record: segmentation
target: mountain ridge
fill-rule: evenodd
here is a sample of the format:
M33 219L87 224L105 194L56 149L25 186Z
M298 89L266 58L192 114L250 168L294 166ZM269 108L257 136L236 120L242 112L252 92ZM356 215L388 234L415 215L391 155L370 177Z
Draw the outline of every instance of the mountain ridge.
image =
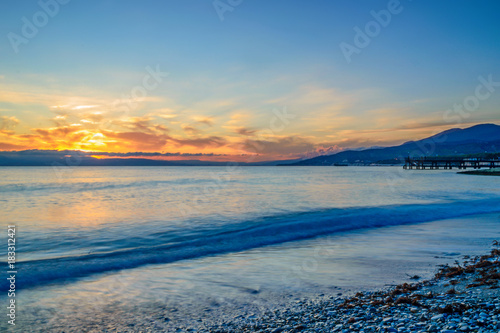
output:
M185 167L190 166L225 166L229 164L233 164L241 166L273 166L280 164L292 163L298 161L298 159L288 160L253 162L212 161L206 161L194 159L192 160L165 160L133 157L125 158L95 158L79 151L73 150L55 151L57 150L26 150L24 151L0 151L0 166L51 166L55 167L64 166L68 166L72 167L77 166L181 166Z
M432 136L416 141L409 141L399 145L395 146L357 151L352 150L344 151L330 155L323 155L293 163L287 164L289 166L309 166L332 165L340 163L345 164L360 164L364 165L375 164L378 162L385 164L390 164L391 159L395 165L402 163L405 157L410 156L414 157L437 156L463 155L485 153L495 153L500 151L500 126L492 123L486 123L472 126L464 129L456 128L449 129Z

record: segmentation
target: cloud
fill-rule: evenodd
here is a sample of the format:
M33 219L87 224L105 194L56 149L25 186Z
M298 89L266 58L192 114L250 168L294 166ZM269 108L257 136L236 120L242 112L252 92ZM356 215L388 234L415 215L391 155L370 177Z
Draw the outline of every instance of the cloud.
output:
M184 131L185 132L192 135L196 134L201 133L201 130L198 129L192 126L186 125L182 126L182 128Z
M332 154L337 153L346 149L337 145L332 145L334 146L329 146L325 147L323 146L316 148L316 149L315 153L318 155L328 155Z
M201 153L182 153L178 152L174 153L147 152L129 152L125 153L107 152L90 152L86 155L104 156L111 157L160 157L183 156L187 157L206 156L228 156L225 154Z
M295 155L303 153L314 149L315 145L311 142L306 139L299 137L293 137L291 136L289 137L278 138L274 140L256 140L248 139L244 141L240 147L244 150L251 153L266 154L289 155Z
M54 162L63 163L67 163L69 157L73 157L71 162L85 161L84 164L91 163L97 159L105 159L109 158L113 159L113 165L120 165L120 162L115 160L119 159L131 161L137 158L160 161L202 161L225 162L228 157L237 160L239 156L209 153L182 153L178 152L172 153L146 152L128 152L124 153L114 152L106 152L86 151L69 149L61 150L37 150L35 149L27 150L23 147L0 142L0 149L4 149L0 153L0 163L7 165L17 165L15 164L30 165L38 164L43 165L54 165ZM106 161L102 164L106 165ZM126 162L124 165L130 164ZM199 165L195 163L191 165Z
M199 148L214 147L221 147L227 144L227 140L221 137L215 136L212 136L204 138L188 139L172 139L174 142L181 146L190 146Z
M170 129L166 127L167 126L160 124L156 124L158 125L154 125L151 127L158 131L162 132L166 132L165 133L170 131Z
M175 118L179 116L175 114L174 114L157 114L158 117L169 120Z
M139 147L145 150L152 150L161 151L170 139L170 138L167 134L147 133L138 131L126 132L116 132L108 130L104 130L102 131L106 139L107 138L115 139L118 141L111 142L107 145L109 149L119 148L120 149L135 149Z
M73 110L79 110L84 109L95 108L99 106L100 105L80 105L72 107Z
M129 117L129 118L117 120L114 120L113 123L118 125L124 128L129 129L135 131L148 132L152 131L149 129L150 125L151 118L147 117Z
M1 84L0 82L0 101L6 103L10 103L14 105L42 105L49 109L60 109L71 110L76 107L80 106L101 105L111 105L112 96L110 97L105 97L101 91L91 90L83 91L88 96L78 96L71 92L60 94L55 93L51 89L35 85ZM78 90L82 91L80 87Z
M242 127L250 122L252 118L250 112L238 111L236 111L230 115L230 119L225 123L226 127L231 128L233 128L237 126Z
M139 100L121 100L119 104L113 103L119 95L98 87L67 87L38 84L24 85L7 84L0 80L0 100L15 113L2 113L22 116L21 123L14 117L0 117L0 133L5 144L32 147L66 149L99 149L103 151L150 151L175 148L182 152L227 153L255 152L269 158L281 155L304 155L328 154L351 148L395 144L423 136L435 129L449 124L440 123L440 113L407 117L418 112L417 108L406 103L394 102L378 89L368 90L334 88L315 79L300 78L296 80L283 79L279 82L293 82L285 89L274 90L262 85L255 91L244 89L228 95L226 87L217 86L217 94L208 94L197 100L188 95L185 99L169 90L168 97ZM273 109L290 105L290 114L297 115L278 132L270 131L270 123L275 117ZM147 101L163 102L137 105Z
M335 154L342 151L349 150L350 147L343 147L339 145L335 144L323 144L310 151L305 152L300 156L303 158L312 158L317 156L326 155L330 155Z
M52 120L56 127L61 127L69 125L67 120L68 116L66 115L57 115L57 116L52 119Z
M72 133L80 131L80 127L79 129L78 126L64 126L60 127L56 127L47 129L40 128L34 129L32 130L37 133L43 138L50 141L54 138L66 137Z
M12 116L0 116L0 130L11 130L15 128L19 123L19 121L16 117Z
M89 147L106 146L102 139L95 136L100 133L91 132L80 127L82 126L77 124L76 126L66 126L50 128L37 128L31 130L36 134L30 135L18 136L18 138L24 138L29 139L35 147L39 146L50 149L86 149Z
M157 109L154 109L146 115L159 118L165 119L170 121L171 120L175 118L180 117L179 116L175 110L171 108L161 108Z
M245 136L253 136L255 134L256 130L246 129L248 128L240 127L242 128L238 128L235 132L238 134Z
M105 116L102 112L94 112L90 113L87 113L82 116L83 120L89 121L94 123L98 123L104 120Z
M23 145L13 144L4 142L0 142L0 150L17 150L26 149L27 147Z
M459 123L455 123L443 120L432 120L428 121L420 121L422 122L414 121L406 122L399 126L389 130L389 131L394 130L427 130L433 128L439 128L436 130L440 131L444 128L456 127L460 127L460 126L469 124L474 125L483 122L473 121L462 121Z
M164 125L160 124L153 124L152 121L153 119L150 117L129 117L125 119L111 121L115 124L123 128L130 130L134 132L141 132L151 134L160 132L165 133L170 130Z
M31 128L31 134L17 134L6 128L12 128L19 122L16 118L4 116L0 118L1 129L0 134L9 137L4 146L12 149L30 147L42 147L46 149L78 149L104 151L122 151L127 150L160 151L170 147L219 148L227 144L226 139L218 136L212 136L189 138L180 136L176 137L169 135L169 129L163 124L154 122L154 118L146 116L107 120L105 123L95 123L99 121L103 122L106 118L106 114L95 112L84 114L85 120L77 115L72 115L57 109L56 115L52 120L56 126ZM185 131L197 135L200 131L194 127L190 128L185 126Z
M198 123L203 124L209 126L213 126L214 123L213 118L209 117L207 117L193 116L192 119L196 121Z

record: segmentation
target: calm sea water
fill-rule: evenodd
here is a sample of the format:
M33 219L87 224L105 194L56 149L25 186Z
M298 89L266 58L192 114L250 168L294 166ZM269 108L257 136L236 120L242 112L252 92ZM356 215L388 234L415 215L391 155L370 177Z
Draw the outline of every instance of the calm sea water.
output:
M18 328L22 331L77 331L83 327L88 331L108 328L134 331L144 329L183 330L184 325L201 325L241 314L251 315L298 297L343 291L349 288L376 287L426 269L430 272L437 261L454 259L462 253L482 251L491 239L499 238L500 178L459 175L452 171L406 171L393 167L83 167L55 169L50 167L0 168L0 197L4 245L0 250L5 258L7 225L16 225L18 272ZM6 279L0 279L3 291L7 286ZM6 295L0 295L0 300L6 304Z

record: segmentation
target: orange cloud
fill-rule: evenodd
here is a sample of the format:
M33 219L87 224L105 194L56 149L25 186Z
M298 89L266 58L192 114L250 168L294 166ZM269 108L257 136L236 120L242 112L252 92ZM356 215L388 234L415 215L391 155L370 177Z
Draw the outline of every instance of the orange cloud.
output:
M4 142L0 142L0 149L3 150L21 150L28 149L28 147L23 145L13 144Z
M106 138L116 139L112 143L107 145L110 150L122 151L126 151L129 149L135 150L140 147L144 151L161 151L170 139L168 135L164 134L148 133L138 131L130 132L117 132L106 130L102 132Z

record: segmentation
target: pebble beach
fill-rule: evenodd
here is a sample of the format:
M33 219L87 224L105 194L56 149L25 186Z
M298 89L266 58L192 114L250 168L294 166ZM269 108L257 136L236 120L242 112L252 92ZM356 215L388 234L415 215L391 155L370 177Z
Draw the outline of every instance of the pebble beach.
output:
M493 242L493 248L489 254L473 257L463 256L462 261L456 261L454 265L440 266L433 279L420 281L418 276L410 277L414 282L397 285L384 290L360 292L348 297L334 296L323 296L313 300L298 300L295 305L285 309L271 310L259 317L242 318L202 330L201 332L263 332L278 333L307 332L429 332L451 333L456 332L500 332L500 299L499 295L500 267L500 251L498 242Z

